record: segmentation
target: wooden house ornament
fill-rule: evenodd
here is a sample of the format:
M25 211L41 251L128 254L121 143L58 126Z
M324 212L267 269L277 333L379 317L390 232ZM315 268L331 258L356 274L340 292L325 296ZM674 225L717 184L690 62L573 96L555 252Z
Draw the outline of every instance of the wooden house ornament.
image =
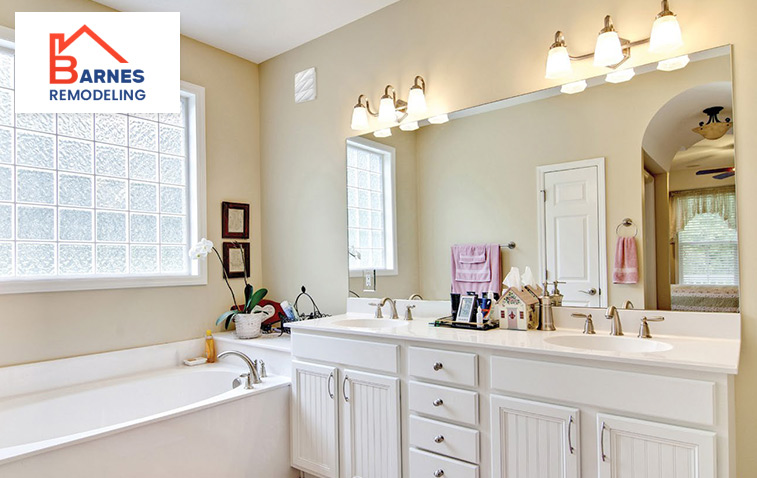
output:
M496 313L495 317L499 320L500 328L519 330L537 329L539 320L537 306L539 302L533 294L528 291L511 287L504 291L500 299L496 304Z

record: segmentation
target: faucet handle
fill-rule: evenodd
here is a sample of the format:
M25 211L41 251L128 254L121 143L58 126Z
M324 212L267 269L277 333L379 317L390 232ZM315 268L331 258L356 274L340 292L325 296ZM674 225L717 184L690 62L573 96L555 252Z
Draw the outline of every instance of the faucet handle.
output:
M406 320L413 320L412 313L412 309L413 309L417 306L413 305L407 305L405 315L403 319Z
M574 313L570 316L577 318L584 318L586 319L583 332L585 334L596 334L593 323L592 314Z
M660 316L649 317L649 318L645 316L641 318L640 323L640 327L638 335L639 338L651 338L650 328L649 330L648 322L659 322L664 321L664 317Z
M375 314L374 317L377 318L383 318L383 315L381 305L380 303L370 303L367 305L371 306L375 306L376 308Z

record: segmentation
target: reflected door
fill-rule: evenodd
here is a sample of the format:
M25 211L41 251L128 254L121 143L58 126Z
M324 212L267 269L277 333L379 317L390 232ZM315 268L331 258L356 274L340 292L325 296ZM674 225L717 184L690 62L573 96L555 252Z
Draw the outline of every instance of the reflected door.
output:
M544 238L546 277L549 282L556 280L565 283L558 286L564 296L563 305L594 307L603 306L601 264L604 232L600 226L600 192L604 189L603 170L596 160L550 166L542 168L544 211Z

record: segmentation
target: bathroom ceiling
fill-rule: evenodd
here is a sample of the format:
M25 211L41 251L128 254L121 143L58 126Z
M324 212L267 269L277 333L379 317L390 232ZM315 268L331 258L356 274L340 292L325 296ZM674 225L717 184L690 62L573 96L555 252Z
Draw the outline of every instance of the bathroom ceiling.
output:
M182 34L254 62L260 63L370 14L400 0L332 0L324 1L302 0L162 0L158 2L154 0L95 0L99 3L120 11L141 12L155 11L180 12Z

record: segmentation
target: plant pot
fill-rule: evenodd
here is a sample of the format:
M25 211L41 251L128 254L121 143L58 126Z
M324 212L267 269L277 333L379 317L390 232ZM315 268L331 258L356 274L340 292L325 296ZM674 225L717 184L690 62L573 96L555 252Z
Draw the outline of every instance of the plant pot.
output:
M239 314L235 315L234 319L237 337L241 339L250 339L258 337L261 335L261 324L266 315L262 313L254 313L250 314Z

